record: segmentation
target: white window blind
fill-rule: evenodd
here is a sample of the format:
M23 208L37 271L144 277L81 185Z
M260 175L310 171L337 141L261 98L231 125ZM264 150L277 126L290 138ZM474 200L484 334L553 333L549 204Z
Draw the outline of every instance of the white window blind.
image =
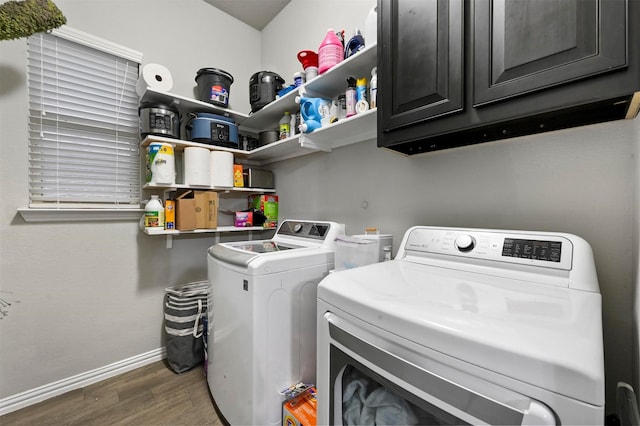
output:
M141 60L129 50L74 30L57 31L51 34L41 33L28 38L29 142L29 182L30 208L140 208L140 172L138 108L139 99L135 89Z

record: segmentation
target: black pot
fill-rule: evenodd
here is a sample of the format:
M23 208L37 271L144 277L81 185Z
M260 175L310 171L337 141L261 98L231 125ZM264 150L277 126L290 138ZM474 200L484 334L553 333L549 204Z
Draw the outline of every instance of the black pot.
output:
M267 131L263 131L259 133L259 146L264 146L271 143L278 141L280 135L278 130L269 130Z

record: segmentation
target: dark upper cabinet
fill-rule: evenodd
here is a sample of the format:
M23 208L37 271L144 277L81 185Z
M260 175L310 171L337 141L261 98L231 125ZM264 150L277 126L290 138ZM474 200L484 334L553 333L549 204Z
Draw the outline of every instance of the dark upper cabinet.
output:
M474 8L474 105L479 105L614 70L627 65L626 31L626 6L624 1L608 0L475 0Z
M408 154L414 154L635 116L640 102L640 0L455 0L451 1L397 0L378 0L378 70L378 145Z
M386 59L378 64L382 75L389 76L388 83L391 87L390 96L384 96L382 105L383 121L388 128L399 127L432 117L458 111L463 108L463 82L462 78L463 58L463 25L462 0L407 0L403 1L382 1L377 10L396 24L382 34L381 42Z

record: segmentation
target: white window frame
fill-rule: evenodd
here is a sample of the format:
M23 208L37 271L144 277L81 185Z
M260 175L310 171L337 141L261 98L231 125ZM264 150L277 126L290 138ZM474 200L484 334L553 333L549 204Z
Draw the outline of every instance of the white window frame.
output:
M73 203L44 203L30 204L28 208L18 209L23 218L28 222L112 220L138 220L142 210L140 204L129 204L123 205L94 203L88 205ZM142 62L142 53L116 44L92 35L66 26L51 31L53 35L127 60L136 62L139 66ZM31 193L28 198L31 200Z

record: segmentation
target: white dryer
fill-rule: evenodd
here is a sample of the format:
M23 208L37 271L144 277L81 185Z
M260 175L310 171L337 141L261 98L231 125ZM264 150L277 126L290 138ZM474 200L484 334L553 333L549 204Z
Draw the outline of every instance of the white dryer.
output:
M604 377L601 300L592 252L588 243L573 234L428 227L413 227L406 232L396 257L391 261L333 273L323 280L318 287L318 361L317 390L318 424L481 424L504 425L529 424L569 425L604 424Z
M280 392L291 385L301 382L314 384L316 361L316 315L317 285L334 266L334 239L344 233L344 225L333 222L293 220L284 220L271 240L219 243L208 249L208 276L212 289L213 311L213 337L209 339L207 372L210 391L220 412L229 423L235 425L281 425L282 417L281 405L284 399Z

